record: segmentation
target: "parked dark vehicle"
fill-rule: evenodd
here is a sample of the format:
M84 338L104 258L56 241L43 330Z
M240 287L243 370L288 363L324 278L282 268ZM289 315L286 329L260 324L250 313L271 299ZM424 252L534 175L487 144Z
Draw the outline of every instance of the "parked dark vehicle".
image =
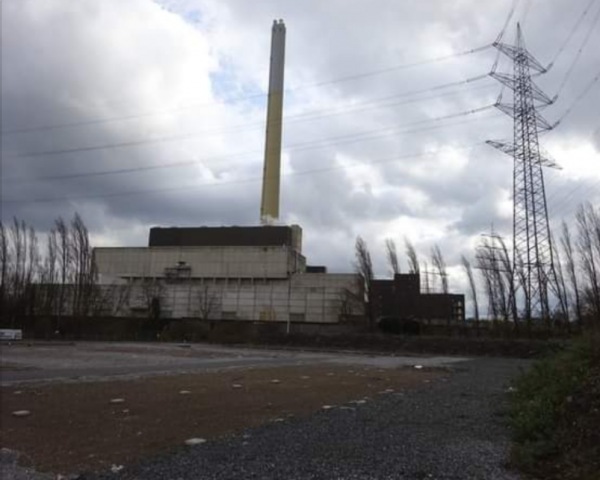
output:
M420 323L413 319L384 316L379 318L377 322L378 328L384 333L400 335L400 334L407 335L420 335Z

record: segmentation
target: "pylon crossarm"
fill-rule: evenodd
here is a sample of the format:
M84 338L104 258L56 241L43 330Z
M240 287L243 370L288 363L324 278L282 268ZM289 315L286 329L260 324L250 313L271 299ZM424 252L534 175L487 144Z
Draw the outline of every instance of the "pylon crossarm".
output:
M501 42L495 42L493 45L494 47L507 56L511 59L514 60L514 59L518 53L519 49L516 47L512 45Z
M536 105L540 107L549 105L555 102L555 98L550 97L544 92L534 83L530 81L530 87L532 91L532 95L535 100L541 103L541 105ZM514 75L505 73L498 72L492 71L489 75L493 78L497 80L509 88L514 91L516 88L520 88L517 83Z
M536 58L527 51L525 50L524 52L527 57L529 68L536 71L541 74L543 74L547 72L547 68L542 65Z
M486 143L487 144L497 149L510 156L513 156L515 148L513 144L511 143L502 142L491 140L487 140Z
M563 168L545 152L536 153L533 155L533 160L538 163L545 167L557 169L559 170Z
M505 85L512 90L514 90L515 86L515 78L513 75L504 73L497 72L493 71L495 72L490 72L490 76Z
M514 114L515 110L514 104L503 103L497 102L495 105L495 107L512 118L514 118Z
M492 44L493 46L512 60L516 62L527 62L530 68L541 74L546 73L547 69L530 53L526 49L500 42Z
M549 105L553 103L554 103L554 99L553 99L544 92L532 81L531 83L531 87L533 96L534 99L539 101L540 102L545 106Z
M536 112L535 120L538 128L538 130L543 131L550 130L554 127L538 113Z

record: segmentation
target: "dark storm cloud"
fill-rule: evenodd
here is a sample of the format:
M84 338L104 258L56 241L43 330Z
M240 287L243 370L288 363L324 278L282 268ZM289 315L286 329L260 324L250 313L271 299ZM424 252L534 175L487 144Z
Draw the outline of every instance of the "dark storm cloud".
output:
M423 256L437 242L455 263L491 225L510 237L511 158L482 143L487 139L511 139L512 120L494 109L433 121L494 103L501 86L489 77L447 89L435 87L488 73L497 53L492 49L411 68L383 69L489 45L501 29L512 2L452 2L436 0L418 2L306 1L221 2L206 0L105 2L56 0L43 3L13 0L2 3L2 131L6 132L38 126L84 123L131 116L136 118L2 135L2 217L19 216L45 230L57 215L67 216L78 209L101 243L144 244L149 225L255 224L258 218L265 99L254 94L266 91L271 21L282 17L287 24L286 84L282 200L282 220L303 225L305 250L311 263L326 263L335 271L351 270L354 238L359 234L368 240L379 273L385 273L383 242L387 236L412 239ZM596 200L600 186L598 119L600 91L597 84L555 130L540 140L565 169L547 176L552 221L559 221L585 199ZM544 2L521 0L515 15L523 21L527 45L543 63L551 62L588 0ZM596 27L555 104L543 111L550 123L562 116L600 68L594 47L600 40ZM557 91L594 17L593 9L549 72L536 80L551 96ZM140 145L50 155L24 156L29 153L136 142ZM503 41L514 41L514 21ZM183 164L175 167L148 169L152 165ZM162 142L155 139L187 135L191 136ZM90 176L73 177L73 173L97 172ZM101 172L134 169L108 176ZM504 59L498 69L511 69ZM356 78L329 82L349 75Z

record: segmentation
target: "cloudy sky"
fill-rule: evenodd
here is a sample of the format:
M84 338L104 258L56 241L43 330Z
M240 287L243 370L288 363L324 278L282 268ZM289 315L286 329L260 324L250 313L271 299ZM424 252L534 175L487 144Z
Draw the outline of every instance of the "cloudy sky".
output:
M304 228L304 252L312 264L327 264L331 271L352 271L354 238L364 236L371 249L378 275L386 275L384 240L390 236L402 247L404 237L411 239L424 257L437 242L451 267L450 289L460 291L464 284L457 267L461 254L471 255L482 233L494 230L511 237L512 159L484 143L486 139L511 139L513 120L492 107L502 87L488 75L497 52L490 46L502 29L514 0L381 0L374 2L363 0L3 0L2 5L2 220L17 215L44 233L58 215L70 217L76 210L82 215L97 246L145 245L150 226L253 225L258 223L263 152L270 37L272 19L284 19L287 29L285 114L281 211L283 223L298 223ZM544 172L552 223L570 218L580 201L600 202L600 82L590 83L600 74L600 0L519 0L503 40L512 44L519 19L530 51L545 65L554 61L552 68L535 82L558 101L542 113L552 123L566 115L557 128L540 138L544 149L564 168ZM512 64L501 56L497 70L510 71Z

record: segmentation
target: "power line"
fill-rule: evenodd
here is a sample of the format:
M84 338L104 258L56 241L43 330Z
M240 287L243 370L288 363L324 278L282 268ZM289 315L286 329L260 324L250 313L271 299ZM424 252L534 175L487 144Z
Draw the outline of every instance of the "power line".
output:
M155 189L149 189L101 194L82 195L58 197L50 197L33 199L7 200L2 202L6 204L22 204L54 202L100 198L113 198L142 195L146 194L155 193L176 191L193 190L205 187L210 187L258 182L262 181L262 176L243 179L218 182L214 182L185 186L168 187ZM281 174L285 177L307 175L338 170L345 170L351 168L362 167L366 164L357 164L353 165L340 165ZM441 153L443 149L432 151L401 155L368 162L368 165L381 164L393 162L407 158L414 158L432 156ZM468 150L486 144L483 142L477 142L472 144L457 146L453 146L454 149L463 150Z
M578 29L581 23L587 14L591 7L597 0L591 0L586 6L584 10L578 19L573 26L571 30L559 48L553 59L552 59L547 68L547 70L550 70L560 56L564 51L566 47Z
M213 160L247 156L262 153L262 149L210 157L202 159L142 166L89 172L73 173L30 178L8 177L8 181L22 183L29 183L37 181L51 181L126 174L133 173L166 169L185 167L201 164ZM476 119L446 124L399 131L397 126L382 130L373 130L356 134L333 137L290 145L284 147L286 151L298 151L330 147L344 144L355 143L383 138L392 135L403 135L470 123L482 119ZM482 112L485 107L477 110ZM502 115L498 114L492 116L499 117ZM386 131L388 133L380 133Z
M553 132L559 124L562 123L565 118L571 113L574 108L589 92L600 77L600 70L598 72L580 93L573 102L563 113L557 120L554 125Z
M457 91L416 98L408 98L407 100L390 102L386 100L409 97L416 93L425 93L428 91L433 91L452 86L458 86L476 81L488 77L486 76L478 76L457 82L453 82L423 90L402 93L395 95L383 97L369 101L358 103L354 105L338 107L337 109L328 109L305 112L287 116L282 120L287 124L292 124L307 121L312 121L339 115L408 104L428 100L460 95L463 92ZM192 135L201 134L220 134L238 132L242 130L247 130L261 128L265 128L266 121L235 125L229 127L197 131ZM493 85L485 85L479 87L471 88L469 92L480 90L493 88ZM3 156L7 159L15 158L15 156Z
M593 191L599 187L600 187L600 179L593 183L586 186L581 185L577 185L573 188L567 191L567 193L559 198L558 200L551 202L555 205L560 208L554 208L553 211L554 215L557 215L557 213L564 214L567 208L572 205L572 200L575 200L574 195L578 192L583 188L581 197L585 197L588 193Z
M495 44L501 42L507 28L520 0L513 0L512 5L504 24L502 29L501 30L494 43ZM498 51L495 64L497 64L499 56L499 51Z
M564 88L574 69L574 68L578 61L590 38L596 24L600 18L600 8L590 25L590 27L583 39L583 40L570 65L567 70L565 75L557 91L556 96L558 97L561 93Z
M78 128L84 126L103 124L119 121L124 121L177 112L190 109L224 105L230 103L268 97L268 93L262 93L253 95L234 98L219 102L212 102L190 106L145 112L137 114L92 119L79 122L68 122L60 124L54 124L0 131L1 135L8 135L71 128ZM288 94L306 89L324 86L383 74L447 60L483 51L489 48L492 45L484 45L484 46L471 49L430 59L389 67L379 69L371 71L303 85L285 90Z
M502 29L495 40L493 44L494 46L500 43L503 38L507 28L520 0L513 0L511 8L508 14ZM501 51L498 48L496 51L496 56L490 74L493 74L497 69L500 58Z
M7 159L44 157L76 153L88 152L109 149L126 148L139 146L143 145L169 142L188 139L198 136L196 131L195 133L180 134L176 135L160 137L155 138L121 142L102 144L84 147L78 147L63 149L51 150L35 152L27 152L14 155L3 156ZM437 119L427 120L425 121L435 121L442 118L451 118L457 115L462 115L477 112L462 112L451 116L441 117ZM422 123L422 122L415 122L415 124ZM487 76L481 76L482 79ZM485 106L486 109L491 107Z

